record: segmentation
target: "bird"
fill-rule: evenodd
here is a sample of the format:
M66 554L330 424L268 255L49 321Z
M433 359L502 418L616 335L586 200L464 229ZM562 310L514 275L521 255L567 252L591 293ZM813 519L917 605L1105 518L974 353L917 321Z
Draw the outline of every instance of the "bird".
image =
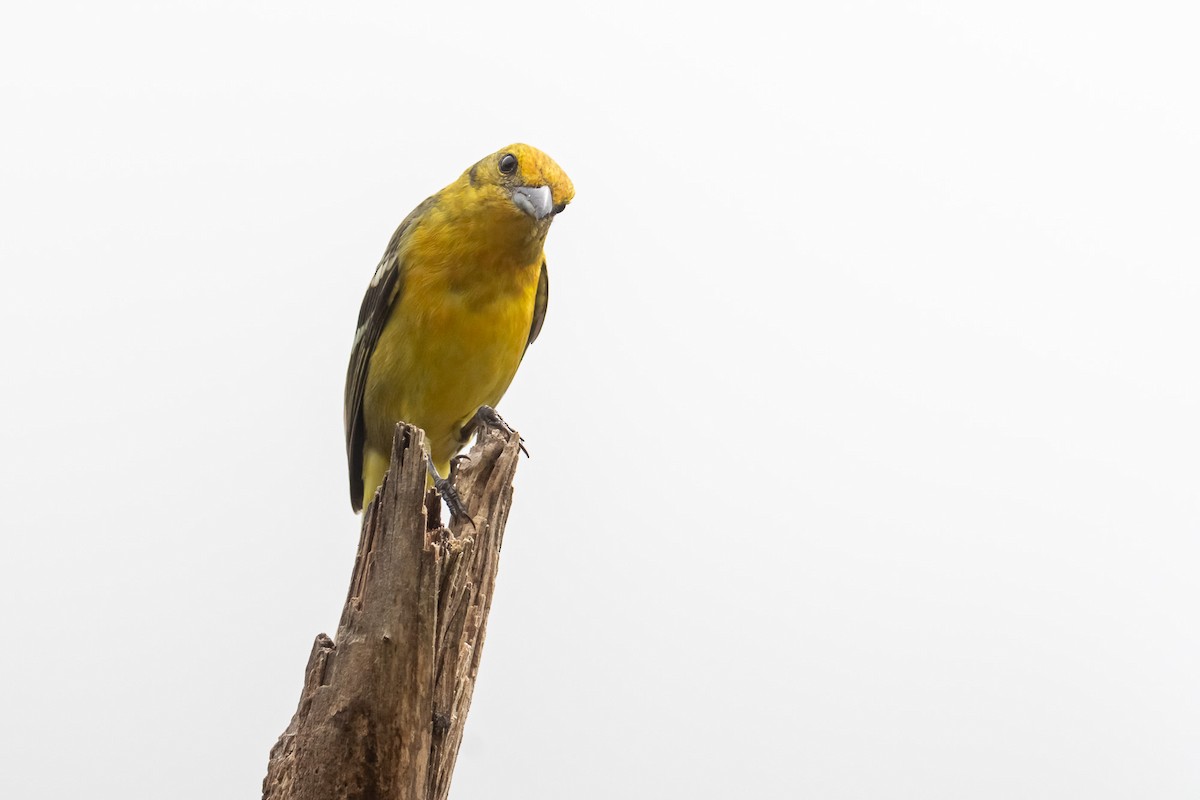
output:
M548 273L544 244L552 222L574 198L574 184L552 158L530 145L516 143L488 155L463 172L455 181L417 205L394 232L371 279L360 308L346 377L344 415L351 502L355 513L368 506L388 468L394 427L400 420L424 429L429 446L427 461L431 479L455 512L449 474L451 461L479 426L507 426L493 410L509 387L528 347L540 335L548 303Z

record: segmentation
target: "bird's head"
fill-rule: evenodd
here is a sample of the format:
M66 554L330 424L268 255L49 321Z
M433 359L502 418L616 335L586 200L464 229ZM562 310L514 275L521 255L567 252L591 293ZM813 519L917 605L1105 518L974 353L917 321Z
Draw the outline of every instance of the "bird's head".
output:
M534 147L518 143L499 150L476 163L465 174L471 185L491 207L515 220L524 219L544 235L555 215L565 209L574 196L574 188L568 176L549 156Z

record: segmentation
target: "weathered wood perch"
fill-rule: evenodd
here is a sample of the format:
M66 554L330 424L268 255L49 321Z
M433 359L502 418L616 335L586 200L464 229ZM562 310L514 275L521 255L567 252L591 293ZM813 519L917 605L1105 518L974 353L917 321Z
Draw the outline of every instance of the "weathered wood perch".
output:
M308 659L299 706L287 729L272 749L263 789L264 800L442 800L447 796L478 669L519 451L519 437L492 431L483 434L457 472L456 487L473 521L440 526L440 500L425 488L424 434L419 428L400 424L396 430L389 474L364 516L358 552L335 642L320 633Z

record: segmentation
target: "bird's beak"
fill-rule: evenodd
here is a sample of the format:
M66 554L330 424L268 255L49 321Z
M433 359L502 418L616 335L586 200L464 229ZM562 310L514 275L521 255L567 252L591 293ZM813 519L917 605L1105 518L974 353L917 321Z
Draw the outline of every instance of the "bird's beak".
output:
M523 211L538 220L543 219L555 211L552 193L550 186L530 187L519 186L512 190L512 201Z

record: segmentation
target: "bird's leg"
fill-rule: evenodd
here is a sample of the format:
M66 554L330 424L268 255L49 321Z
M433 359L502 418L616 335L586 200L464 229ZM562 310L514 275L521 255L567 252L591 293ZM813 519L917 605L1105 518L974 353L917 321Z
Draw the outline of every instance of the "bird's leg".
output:
M517 432L490 406L482 404L473 416L462 429L460 433L461 440L465 442L473 434L481 430L496 429L509 436ZM529 458L529 453L524 444L524 440L518 434L520 450Z
M440 476L428 454L426 454L425 459L427 471L437 492L445 502L450 512L452 521L462 522L471 520L453 484L459 461L464 455L451 460L449 475L444 478Z

